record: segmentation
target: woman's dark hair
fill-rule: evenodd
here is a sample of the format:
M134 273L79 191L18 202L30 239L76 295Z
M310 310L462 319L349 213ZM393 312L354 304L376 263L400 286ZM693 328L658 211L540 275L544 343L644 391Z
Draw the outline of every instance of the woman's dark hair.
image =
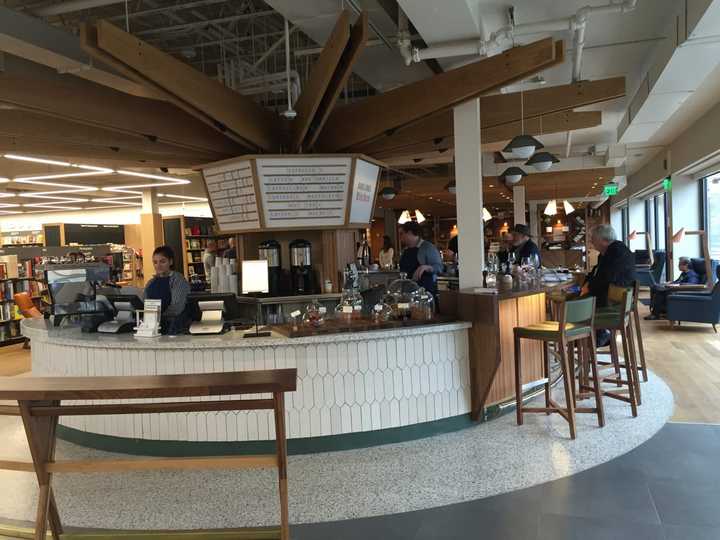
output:
M422 235L420 225L416 222L412 221L408 221L400 225L401 229L406 233L410 233L416 236L421 237Z
M174 251L170 246L164 245L156 248L153 252L153 256L160 255L168 259L172 262L174 262Z
M383 250L387 251L389 249L393 248L393 245L389 236L385 235L383 238Z

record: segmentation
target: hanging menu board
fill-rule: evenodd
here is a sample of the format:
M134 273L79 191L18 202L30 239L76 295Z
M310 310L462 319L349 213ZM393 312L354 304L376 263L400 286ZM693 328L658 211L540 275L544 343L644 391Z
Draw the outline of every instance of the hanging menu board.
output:
M216 221L221 232L253 230L260 228L259 215L252 170L251 160L240 160L233 163L203 169L203 174Z
M257 168L265 223L265 227L270 229L281 228L341 226L345 224L347 197L351 161L350 157L310 158L289 156L281 159L257 159Z
M368 225L374 208L381 164L361 155L340 155L326 156L300 155L263 155L245 156L202 167L210 203L220 231L226 233L273 230L314 229Z

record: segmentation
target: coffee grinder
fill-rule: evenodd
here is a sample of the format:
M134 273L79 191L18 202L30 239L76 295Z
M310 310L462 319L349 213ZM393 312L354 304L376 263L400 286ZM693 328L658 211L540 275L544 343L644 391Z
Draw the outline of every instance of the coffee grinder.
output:
M312 268L311 249L311 243L303 239L296 239L289 244L290 256L290 265L292 289L293 293L299 295L315 293L314 278L314 273Z
M269 293L271 297L281 296L282 267L281 262L281 246L276 240L267 240L260 243L258 250L259 259L267 260L268 264L268 273Z

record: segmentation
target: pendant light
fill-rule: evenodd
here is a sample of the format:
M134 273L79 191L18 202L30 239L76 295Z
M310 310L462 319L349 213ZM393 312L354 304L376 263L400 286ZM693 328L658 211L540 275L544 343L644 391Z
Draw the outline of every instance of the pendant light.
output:
M486 207L483 207L483 221L486 222L492 220L492 216L490 212L488 211Z
M544 172L550 169L552 165L560 161L556 156L548 152L538 152L531 157L525 164L525 165L534 167L537 172ZM539 118L540 130L540 135L543 135L543 128L542 123L543 119L542 114Z
M504 179L506 183L511 184L515 184L520 181L524 177L528 174L522 169L518 167L508 167L500 176Z
M401 214L398 220L398 224L402 225L403 224L412 221L410 214L408 210L404 210Z
M575 210L575 209L568 200L564 200L563 203L564 210L566 215L568 215L572 214Z
M524 92L520 91L521 101L521 135L514 137L510 142L503 150L503 152L512 154L514 158L527 160L539 149L541 149L545 146L533 137L525 134L524 133Z
M553 164L561 162L558 158L552 154L548 152L538 152L531 157L524 165L532 166L539 172L545 172L551 168Z
M555 199L551 200L550 200L544 210L544 214L549 216L553 216L557 214L557 204Z
M387 186L388 187L384 187L380 192L381 197L386 200L391 200L395 198L397 194L397 192L393 187Z
M418 224L422 223L426 221L426 219L419 209L417 209L416 208L415 213L416 220Z

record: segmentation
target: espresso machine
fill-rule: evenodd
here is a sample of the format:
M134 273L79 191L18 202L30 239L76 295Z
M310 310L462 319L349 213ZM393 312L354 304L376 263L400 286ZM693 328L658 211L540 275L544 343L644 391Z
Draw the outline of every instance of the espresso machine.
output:
M290 267L292 290L293 293L298 295L315 293L315 284L314 273L312 268L311 249L312 246L310 242L302 239L296 239L289 244L290 258Z
M267 240L260 243L258 250L259 259L268 261L268 272L269 294L274 297L282 295L282 285L281 245L274 240Z

